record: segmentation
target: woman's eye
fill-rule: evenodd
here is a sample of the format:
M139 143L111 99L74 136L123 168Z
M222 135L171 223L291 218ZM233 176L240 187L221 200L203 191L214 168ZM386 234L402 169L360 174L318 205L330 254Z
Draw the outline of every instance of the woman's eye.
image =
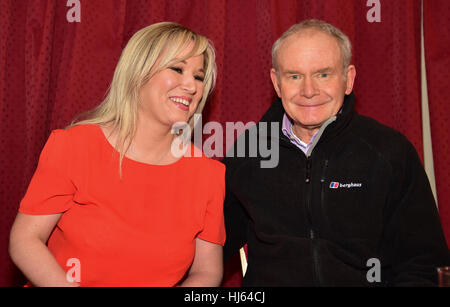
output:
M177 67L170 67L170 69L180 74L184 71L180 68L178 67Z
M194 77L196 81L197 80L203 82L204 81L204 77L202 76L196 76Z

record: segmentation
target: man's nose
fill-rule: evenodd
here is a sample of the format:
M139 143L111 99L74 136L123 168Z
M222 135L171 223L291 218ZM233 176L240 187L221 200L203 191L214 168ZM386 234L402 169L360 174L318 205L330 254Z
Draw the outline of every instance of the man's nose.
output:
M319 94L319 90L316 83L312 78L308 77L307 76L304 80L303 85L301 89L301 95L307 98L311 98Z

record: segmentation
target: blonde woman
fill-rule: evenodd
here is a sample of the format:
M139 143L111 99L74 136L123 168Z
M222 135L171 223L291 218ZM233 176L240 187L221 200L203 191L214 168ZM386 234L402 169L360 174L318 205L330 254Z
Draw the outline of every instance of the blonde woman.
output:
M22 201L10 235L10 256L34 286L219 286L222 276L222 249L225 239L223 218L224 178L225 167L218 162L196 154L179 157L172 152L171 147L176 137L172 128L176 122L191 122L194 113L200 113L215 83L216 73L214 50L208 39L178 24L165 22L149 26L139 31L130 39L120 58L106 99L96 108L64 130L54 130L42 151L37 169ZM191 154L194 149L192 145L187 152Z

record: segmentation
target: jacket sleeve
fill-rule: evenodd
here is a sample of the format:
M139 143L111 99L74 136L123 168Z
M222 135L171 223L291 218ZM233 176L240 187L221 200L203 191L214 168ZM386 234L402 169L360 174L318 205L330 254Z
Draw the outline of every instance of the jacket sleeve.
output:
M224 262L228 261L247 241L247 237L248 217L242 204L235 195L233 190L233 186L235 183L232 175L233 171L233 163L226 157L223 162L226 166L226 192L224 204L224 212L226 235L226 241L224 247Z
M413 146L409 142L408 154L406 159L393 167L394 171L391 198L388 206L393 209L388 220L385 234L387 254L392 261L392 275L389 282L395 286L432 286L437 284L437 274L436 267L450 264L450 258L435 202L426 173Z

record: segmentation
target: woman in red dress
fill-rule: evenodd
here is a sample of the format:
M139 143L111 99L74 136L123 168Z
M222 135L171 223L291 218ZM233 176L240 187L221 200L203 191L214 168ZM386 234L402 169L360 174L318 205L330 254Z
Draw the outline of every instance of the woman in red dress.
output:
M208 39L178 24L165 22L149 26L139 31L132 37L123 51L115 72L107 97L99 106L65 129L52 132L41 154L38 166L20 206L10 237L10 256L34 286L219 286L222 276L222 249L225 239L223 217L224 181L225 167L220 163L206 157L188 141L186 154L179 157L172 149L177 135L174 128L176 123L192 123L193 115L201 112L207 98L215 84L216 72L214 49Z

